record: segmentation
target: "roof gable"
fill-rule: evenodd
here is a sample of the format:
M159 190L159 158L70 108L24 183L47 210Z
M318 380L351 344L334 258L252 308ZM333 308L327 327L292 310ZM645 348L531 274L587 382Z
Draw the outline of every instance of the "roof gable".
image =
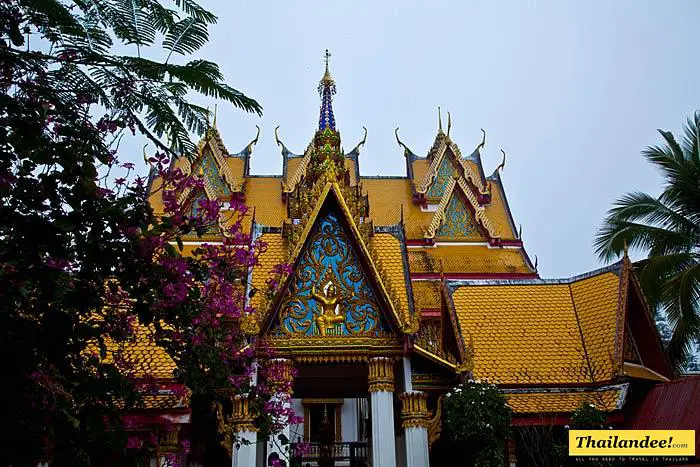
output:
M450 198L445 207L443 220L436 232L436 237L480 240L483 238L481 232L463 198L460 193L453 190Z
M285 279L283 287L274 300L262 327L264 332L275 334L314 335L322 332L318 328L324 324L316 319L323 310L330 321L338 321L332 331L345 335L380 335L404 329L408 331L409 323L401 319L378 270L344 200L339 187L334 183L327 183L289 259L293 272ZM332 311L343 318L331 319L330 304L322 310L324 302L336 302L343 302L342 306L334 306Z
M452 178L448 184L435 213L429 225L425 234L425 238L432 239L435 237L438 230L453 212L449 210L451 201L454 195L459 194L461 202L465 209L464 212L469 212L477 225L479 226L483 236L491 240L499 238L483 207L479 204L478 200L463 178Z
M336 210L328 209L320 213L306 243L280 305L278 318L272 323L271 331L272 335L302 335L306 336L323 335L366 336L378 337L388 333L390 328L385 316L381 312L377 295L364 269Z

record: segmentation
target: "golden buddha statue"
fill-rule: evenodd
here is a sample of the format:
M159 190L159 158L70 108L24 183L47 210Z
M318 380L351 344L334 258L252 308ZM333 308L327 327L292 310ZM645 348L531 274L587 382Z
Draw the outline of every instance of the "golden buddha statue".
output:
M327 284L326 289L323 295L317 293L315 286L312 286L312 297L321 304L322 311L316 318L316 324L321 336L325 336L328 329L333 329L336 324L345 322L345 317L339 314L337 314L335 310L339 299L335 285L331 282Z

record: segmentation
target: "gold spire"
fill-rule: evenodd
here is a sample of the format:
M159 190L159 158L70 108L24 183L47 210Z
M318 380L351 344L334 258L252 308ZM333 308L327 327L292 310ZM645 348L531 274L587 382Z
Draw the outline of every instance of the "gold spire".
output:
M320 86L329 86L334 84L334 81L329 71L329 62L331 54L327 48L324 55L325 63L325 72L320 82Z

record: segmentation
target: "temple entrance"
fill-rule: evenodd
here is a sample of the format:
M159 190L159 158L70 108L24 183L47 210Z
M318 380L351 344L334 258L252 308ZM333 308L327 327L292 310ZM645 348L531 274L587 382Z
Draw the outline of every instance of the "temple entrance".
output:
M369 465L371 453L367 427L370 422L367 386L367 366L362 364L339 364L329 365L307 364L298 366L298 372L294 384L292 407L297 415L303 417L303 423L290 426L290 438L295 444L292 450L291 465L323 467L328 466L343 466L360 467Z
M327 403L323 402L317 403L311 403L311 401L301 401L305 405L304 412L304 417L305 431L309 432L308 439L310 443L320 443L329 437L333 442L342 441L341 422L341 409L343 402L335 403Z

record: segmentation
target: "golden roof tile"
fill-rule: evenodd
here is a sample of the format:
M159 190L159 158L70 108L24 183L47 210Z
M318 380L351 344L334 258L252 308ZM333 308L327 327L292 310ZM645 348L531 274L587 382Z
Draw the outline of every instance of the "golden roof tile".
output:
M570 285L574 303L594 379L598 381L611 379L616 366L615 362L616 328L618 313L618 303L620 284L620 279L618 275L609 272L574 282Z
M414 306L417 313L425 309L440 309L442 306L441 292L442 286L441 282L436 280L431 281L425 280L412 281L412 286L414 301Z
M474 376L502 384L534 384L591 382L591 380L572 305L568 285L545 285L521 286L516 285L459 287L452 296L463 340L467 343L472 337L474 353Z
M585 402L592 403L600 410L609 412L620 409L625 397L626 386L611 387L600 390L557 392L532 392L506 393L508 403L516 414L538 414L569 413L573 412Z
M501 185L498 183L491 183L491 202L485 208L486 213L492 224L495 232L498 237L505 239L517 239L517 233L511 224L510 215Z
M227 157L224 159L227 166L229 172L235 181L232 185L240 185L244 179L244 172L245 162L242 158L236 157Z
M173 379L176 364L163 348L156 344L153 337L153 328L140 325L135 330L135 338L131 341L123 343L118 343L108 338L104 340L108 351L103 363L110 364L114 362L114 352L121 352L126 363L132 367L132 376L139 378L152 377L158 379ZM95 344L88 346L87 351L99 353L99 347Z
M168 393L158 394L146 394L142 395L140 400L142 409L153 410L183 409L189 407L189 394L180 395L169 392Z
M428 160L424 158L416 159L412 162L413 175L413 183L416 185L420 185L425 178L427 172L430 165Z
M503 384L547 384L604 382L612 379L615 371L614 348L619 303L618 298L620 279L612 267L567 281L492 281L487 284L480 281L455 281L449 285L454 311L462 338L466 341L473 339L475 376Z
M257 223L272 227L280 227L287 218L287 209L286 204L282 199L282 192L281 179L277 177L251 177L246 180L245 195L245 202L248 207L255 210L255 219Z
M370 248L381 277L398 312L404 323L410 321L410 312L407 288L407 281L408 271L405 269L401 241L393 235L389 233L376 233L372 239Z
M370 217L376 226L387 225L395 225L401 221L401 209L403 205L403 213L406 235L408 239L416 239L423 238L425 230L435 213L421 211L420 206L413 203L413 196L411 186L411 180L404 178L362 178L362 185L369 198L370 210Z
M449 245L441 244L437 247L417 248L408 249L409 264L412 273L471 273L530 274L534 273L526 261L523 250L519 249L490 248L485 245Z
M268 310L262 309L267 302L266 293L268 289L267 283L274 266L286 262L286 250L283 237L280 233L265 233L259 237L259 240L267 244L266 250L258 256L258 263L253 269L251 279L252 287L257 291L250 300L250 306L254 308L261 319Z

